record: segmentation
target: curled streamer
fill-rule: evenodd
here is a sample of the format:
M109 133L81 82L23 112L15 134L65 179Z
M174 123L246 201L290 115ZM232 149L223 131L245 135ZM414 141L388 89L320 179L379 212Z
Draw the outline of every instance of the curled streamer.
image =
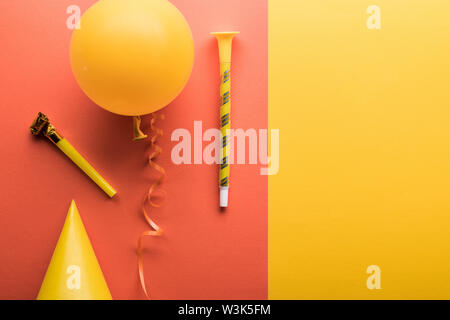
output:
M138 254L138 265L140 282L147 299L150 299L148 292L147 292L144 275L142 248L142 241L145 236L162 236L162 230L150 217L146 209L146 205L148 204L152 207L160 207L160 204L155 203L152 198L152 196L156 189L161 185L165 178L165 169L153 161L162 152L162 148L157 144L157 140L163 135L163 130L155 126L155 122L159 119L163 120L165 115L160 115L152 114L150 122L150 134L153 134L150 140L150 154L148 160L150 166L160 173L159 177L150 185L142 206L142 212L146 221L152 229L145 231L139 236L137 252Z

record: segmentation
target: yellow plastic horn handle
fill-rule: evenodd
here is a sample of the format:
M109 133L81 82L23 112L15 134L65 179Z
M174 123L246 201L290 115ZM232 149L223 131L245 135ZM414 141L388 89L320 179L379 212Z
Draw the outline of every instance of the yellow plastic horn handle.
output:
M112 198L116 193L116 192L112 186L108 184L105 180L76 150L65 138L64 138L56 143L56 146L68 156L77 166L97 184L108 196Z
M239 33L238 31L231 31L229 32L212 32L211 34L215 36L218 42L221 81L220 88L221 103L220 110L220 121L222 138L221 159L219 173L220 205L220 207L228 207L228 195L230 166L229 167L230 160L230 138L229 133L231 128L230 124L231 106L231 77L230 73L231 65L232 40L235 35Z
M229 187L229 179L230 169L229 165L230 147L230 138L229 133L231 129L231 120L230 116L231 112L231 78L230 73L231 63L227 62L221 64L220 68L221 72L220 97L221 95L220 118L220 124L222 139L222 147L220 167L219 176L219 183L220 187Z

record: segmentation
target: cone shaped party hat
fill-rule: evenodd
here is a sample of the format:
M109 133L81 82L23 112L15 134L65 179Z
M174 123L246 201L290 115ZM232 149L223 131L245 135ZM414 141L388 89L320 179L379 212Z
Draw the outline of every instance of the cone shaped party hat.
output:
M112 299L111 295L83 224L74 201L72 200L64 225L42 284L37 299L40 300L108 300Z

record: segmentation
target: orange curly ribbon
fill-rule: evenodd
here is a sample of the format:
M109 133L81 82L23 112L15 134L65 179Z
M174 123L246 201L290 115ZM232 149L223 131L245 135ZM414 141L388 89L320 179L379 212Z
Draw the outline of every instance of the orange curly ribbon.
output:
M160 207L161 205L154 202L152 198L152 195L157 188L161 185L165 178L165 169L156 163L155 163L154 159L161 154L162 148L157 144L157 140L163 135L163 130L155 126L155 122L159 119L163 120L165 115L158 115L152 114L150 122L150 131L154 133L150 140L150 149L152 150L149 156L148 161L150 166L160 173L160 175L158 179L152 183L148 190L142 206L142 210L144 218L152 229L143 232L139 237L137 250L139 275L141 286L148 300L150 298L146 288L144 273L142 249L143 249L142 242L143 238L147 236L162 236L162 230L150 217L147 212L146 207L147 202L152 207Z

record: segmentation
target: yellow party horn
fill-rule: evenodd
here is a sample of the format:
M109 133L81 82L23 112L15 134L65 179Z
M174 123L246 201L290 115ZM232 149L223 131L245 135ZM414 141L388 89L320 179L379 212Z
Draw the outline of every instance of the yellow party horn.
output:
M229 176L230 170L229 164L230 148L230 139L229 135L231 126L230 125L231 97L231 79L230 74L231 62L232 40L234 36L240 32L212 32L211 34L217 38L219 50L220 74L221 78L220 91L221 100L220 113L220 119L222 140L221 153L222 159L220 163L219 179L220 197L220 207L228 207L228 202Z
M110 197L112 198L116 193L112 186L108 184L96 170L86 161L66 139L61 136L53 125L49 121L48 117L39 111L37 118L35 119L30 127L31 133L36 136L43 134L45 136L50 140L62 151L87 175Z

